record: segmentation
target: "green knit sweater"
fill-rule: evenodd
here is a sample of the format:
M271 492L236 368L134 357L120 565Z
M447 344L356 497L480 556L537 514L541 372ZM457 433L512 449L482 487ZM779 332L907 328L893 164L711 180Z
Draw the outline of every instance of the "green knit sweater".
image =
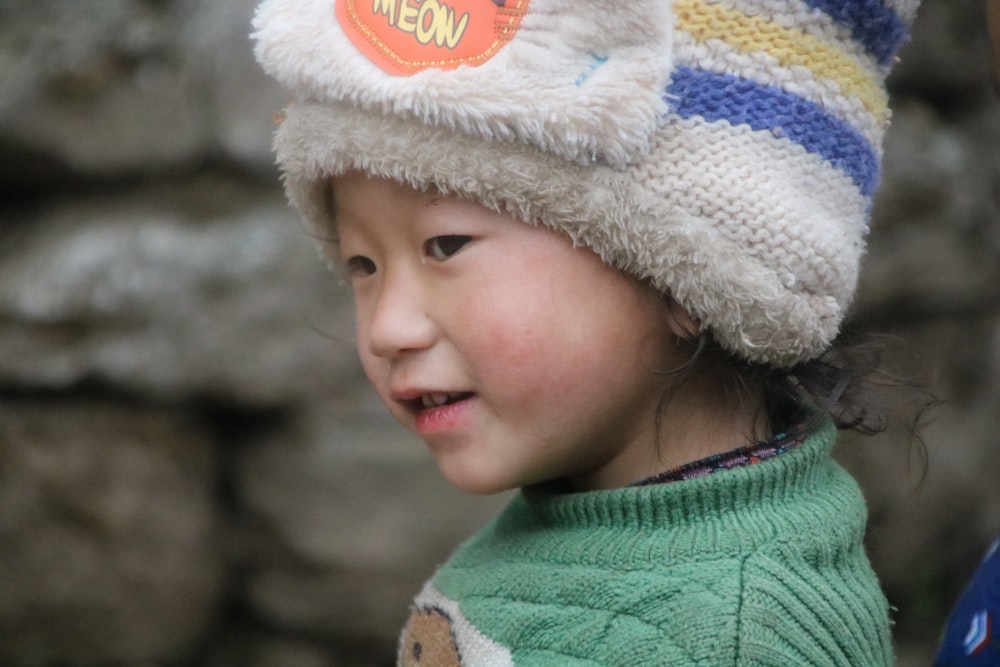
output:
M497 519L459 548L420 593L400 643L399 664L436 667L733 665L873 667L892 664L888 607L862 546L866 517L865 503L854 480L829 456L837 433L828 423L792 451L754 465L669 484L562 495L523 490Z

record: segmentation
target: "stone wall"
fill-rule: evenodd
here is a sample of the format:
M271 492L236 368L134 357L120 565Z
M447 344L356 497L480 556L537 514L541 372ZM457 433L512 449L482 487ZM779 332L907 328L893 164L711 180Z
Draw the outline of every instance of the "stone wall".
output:
M284 95L258 73L246 36L254 0L112 0L69 2L15 0L0 5L0 665L300 666L393 664L395 636L413 591L453 545L499 508L503 500L464 497L441 480L421 445L391 425L362 379L352 346L349 303L282 199L268 144ZM900 664L926 664L947 607L991 536L1000 531L1000 445L1000 165L1000 106L991 92L980 4L974 0L928 0L892 86L898 109L888 141L889 158L855 325L896 333L923 354L945 403L924 433L926 467L900 434L843 445L844 458L863 482L873 509L871 552L897 612Z

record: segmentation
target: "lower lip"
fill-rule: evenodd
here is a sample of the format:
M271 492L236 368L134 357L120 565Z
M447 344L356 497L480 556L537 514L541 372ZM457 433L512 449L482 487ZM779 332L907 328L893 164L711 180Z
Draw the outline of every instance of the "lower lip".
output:
M437 407L423 409L416 415L416 430L419 435L425 436L453 429L459 426L466 414L472 397L457 402Z

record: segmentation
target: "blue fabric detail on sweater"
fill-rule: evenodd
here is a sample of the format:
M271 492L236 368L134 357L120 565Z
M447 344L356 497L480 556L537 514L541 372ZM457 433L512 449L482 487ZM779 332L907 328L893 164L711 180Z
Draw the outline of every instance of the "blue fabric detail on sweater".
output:
M874 149L859 132L847 123L828 113L819 105L777 87L766 85L731 75L709 72L687 67L677 67L667 91L666 100L674 113L683 118L700 117L708 121L727 121L733 125L747 125L755 130L766 131L799 144L809 152L821 156L852 179L863 195L870 198L877 188L879 180L879 159Z
M896 52L908 38L908 32L902 19L881 0L805 0L806 4L825 13L837 22L850 28L853 38L864 45L866 51L874 57L880 65L886 66L890 64Z

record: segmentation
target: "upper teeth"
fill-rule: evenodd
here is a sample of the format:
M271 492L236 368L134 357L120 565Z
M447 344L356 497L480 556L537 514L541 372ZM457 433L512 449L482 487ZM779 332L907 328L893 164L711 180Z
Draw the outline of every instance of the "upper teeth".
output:
M421 397L422 406L426 408L433 407L437 407L446 404L451 399L459 395L456 393L429 393L431 394L426 394Z

